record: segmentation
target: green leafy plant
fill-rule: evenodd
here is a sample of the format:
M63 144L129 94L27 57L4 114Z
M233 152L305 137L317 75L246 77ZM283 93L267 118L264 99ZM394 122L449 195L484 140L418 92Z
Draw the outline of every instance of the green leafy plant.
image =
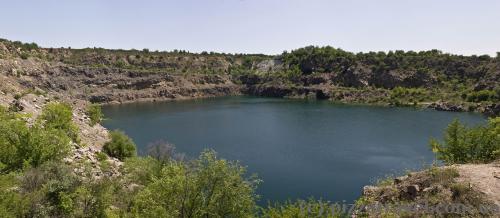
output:
M336 204L331 203L327 201L316 200L311 198L307 200L289 201L282 203L271 204L266 208L262 208L262 217L266 218L289 217L322 217L327 218L348 217L348 212L346 208L342 208L342 205Z
M43 126L36 124L32 126L28 126L26 122L12 113L8 112L4 109L0 107L0 151L0 171L5 172L20 170L32 166L36 167L46 162L56 160L60 160L68 154L70 150L70 139L66 132L60 129L53 128L49 126Z
M133 203L133 213L139 217L255 217L255 202L257 197L255 193L255 186L259 180L244 178L245 172L245 168L235 163L216 158L216 154L212 151L206 151L201 154L199 158L193 161L191 166L176 161L172 161L163 166L160 175L156 178L141 191L137 195Z
M90 124L93 126L102 121L104 116L101 109L101 106L97 104L91 104L87 107L86 112L87 116L89 116L90 120Z
M500 117L490 119L487 125L480 126L469 128L462 124L457 120L453 121L446 129L444 137L444 142L439 142L434 139L431 140L430 145L432 149L437 155L438 159L450 164L457 163L484 162L490 162L500 157Z
M43 110L39 120L42 121L43 125L47 128L55 129L64 131L73 141L77 142L79 141L78 136L78 128L72 121L73 113L72 108L69 104L63 103L49 103Z
M27 53L21 53L20 56L20 58L25 60L29 58L30 55Z
M101 152L97 152L99 153L96 153L96 157L98 161L102 162L107 160L108 158L108 157L105 153Z
M482 91L472 92L466 95L466 100L470 102L474 102L493 101L499 101L500 99L500 91L486 90L480 90Z
M121 131L116 130L111 132L110 131L111 141L107 142L103 147L103 151L107 154L112 157L114 157L120 160L124 160L127 158L136 156L136 146L132 139L130 138Z

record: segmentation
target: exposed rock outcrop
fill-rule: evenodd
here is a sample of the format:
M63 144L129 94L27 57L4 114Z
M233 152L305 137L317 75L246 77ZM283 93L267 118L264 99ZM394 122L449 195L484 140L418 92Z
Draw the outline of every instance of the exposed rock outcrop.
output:
M458 105L447 102L435 102L431 104L427 107L440 111L444 111L461 112L466 111L466 110L462 105Z
M396 178L391 181L389 180L375 186L365 186L363 190L362 205L360 213L367 212L372 217L378 217L382 214L399 214L403 213L410 216L441 215L446 214L450 215L471 216L490 216L500 213L500 206L498 197L495 193L499 192L498 187L492 172L496 172L500 168L495 168L491 165L474 165L470 164L447 167L433 168L419 172L411 173L405 176ZM456 211L447 211L446 208L452 206L462 206ZM386 211L380 210L382 208L386 209Z

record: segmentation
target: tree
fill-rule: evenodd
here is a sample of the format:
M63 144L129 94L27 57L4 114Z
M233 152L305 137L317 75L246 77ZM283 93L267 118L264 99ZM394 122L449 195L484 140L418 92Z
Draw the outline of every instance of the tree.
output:
M500 117L490 119L487 125L479 126L471 128L466 127L457 120L453 121L446 129L443 143L439 142L436 140L432 139L430 145L432 149L437 155L438 159L450 164L457 163L484 162L489 162L494 160L500 158Z

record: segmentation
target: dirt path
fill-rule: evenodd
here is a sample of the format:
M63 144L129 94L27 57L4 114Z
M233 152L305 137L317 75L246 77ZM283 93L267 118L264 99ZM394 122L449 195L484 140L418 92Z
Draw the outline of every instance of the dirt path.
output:
M470 164L458 165L456 166L459 171L460 175L459 181L469 183L475 187L480 191L484 192L491 201L500 206L500 161L490 164Z

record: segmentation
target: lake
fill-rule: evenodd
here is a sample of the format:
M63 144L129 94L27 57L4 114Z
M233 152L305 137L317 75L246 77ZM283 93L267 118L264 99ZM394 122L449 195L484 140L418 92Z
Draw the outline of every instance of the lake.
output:
M388 175L401 174L407 170L418 169L433 162L434 156L427 145L430 137L441 138L444 128L455 118L471 125L484 122L485 118L478 114L447 112L419 109L336 104L329 101L316 101L247 97L223 97L209 99L148 103L139 103L104 106L103 111L107 119L103 125L110 129L121 129L135 141L141 152L149 143L162 139L176 145L177 151L184 153L189 157L197 157L205 148L211 148L218 152L218 156L230 160L239 160L251 174L255 173L264 181L257 190L261 197L261 202L313 197L333 201L342 201L351 202L359 197L362 191L362 187Z

